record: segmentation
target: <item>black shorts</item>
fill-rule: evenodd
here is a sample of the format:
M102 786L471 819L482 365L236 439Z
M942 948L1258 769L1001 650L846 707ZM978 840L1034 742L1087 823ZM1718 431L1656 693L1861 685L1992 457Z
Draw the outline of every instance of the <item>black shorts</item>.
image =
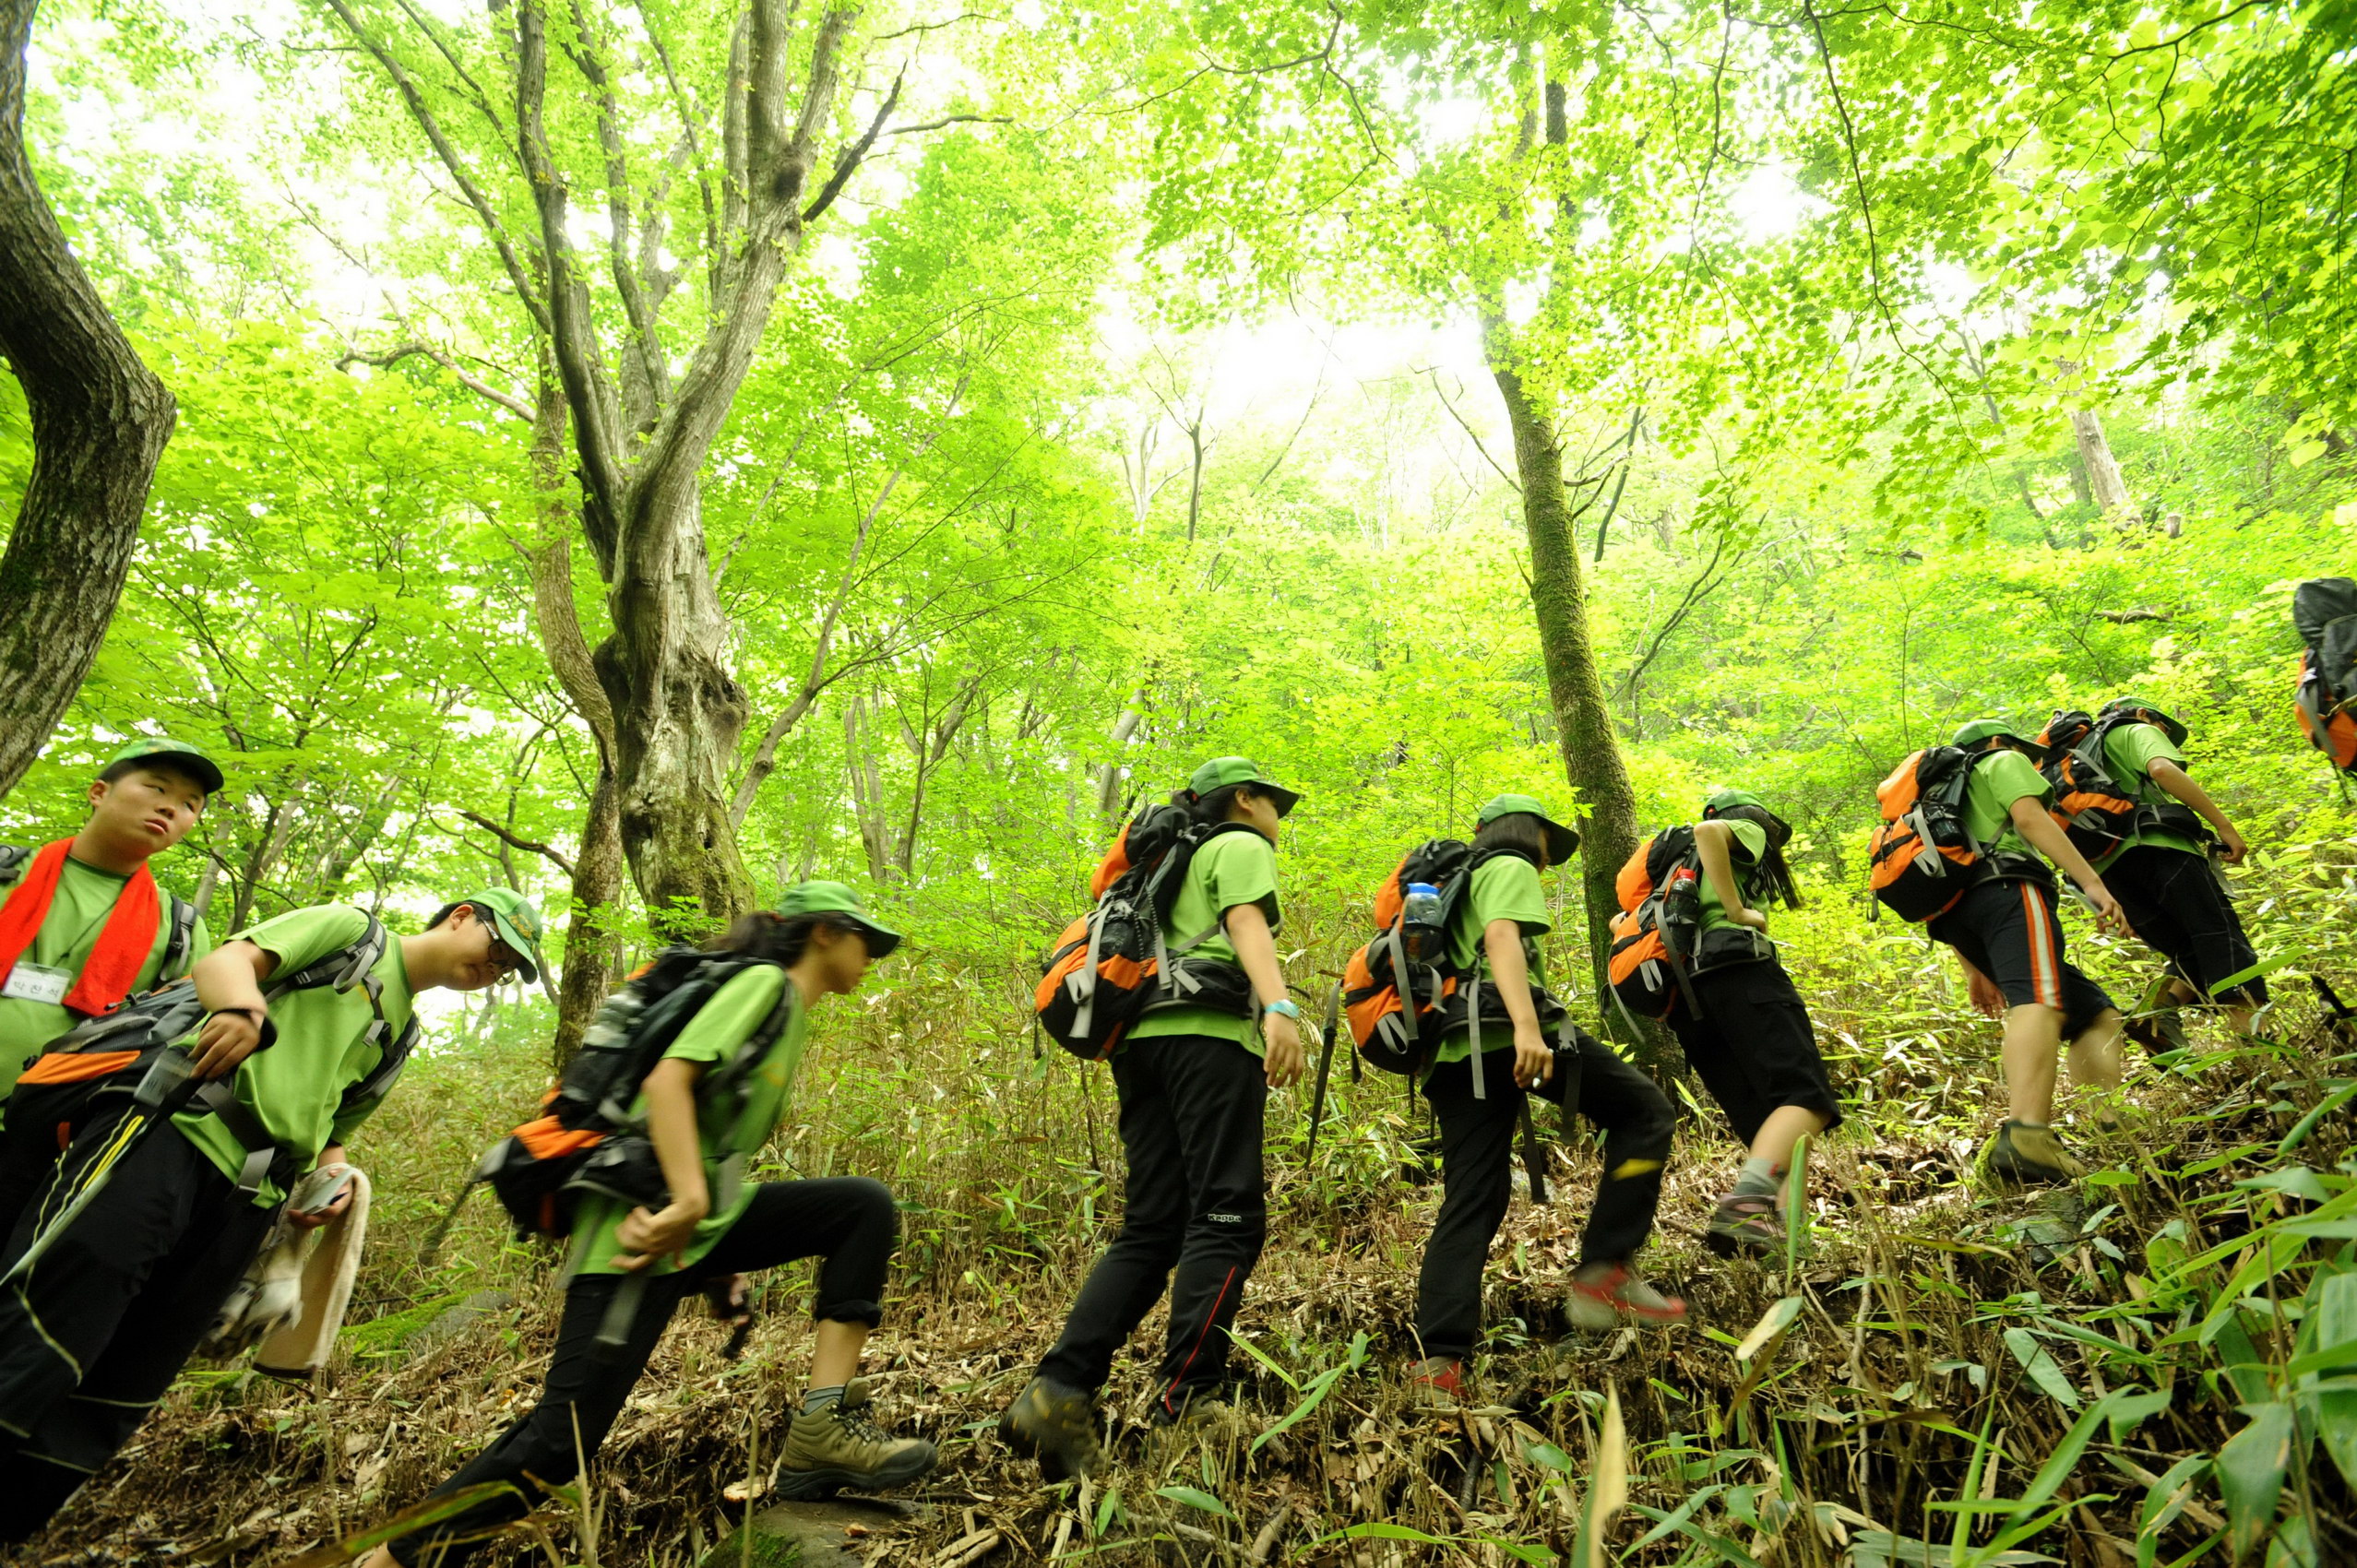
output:
M2102 874L2137 935L2167 960L2173 972L2207 997L2219 981L2254 967L2259 961L2237 913L2207 858L2167 847L2141 844L2125 849ZM2264 979L2254 978L2214 995L2214 1001L2264 1006L2269 997Z
M2115 1006L2106 992L2065 958L2063 936L2055 912L2056 893L2042 884L2018 880L1988 882L1969 891L1951 909L1927 923L1927 932L1949 946L1998 986L2009 1006L2042 1004L2063 1013L2063 1039L2072 1040L2092 1025L2100 1013Z
M1667 1019L1691 1066L1726 1114L1739 1140L1748 1146L1770 1112L1786 1105L1804 1107L1824 1117L1827 1130L1841 1123L1840 1108L1816 1045L1806 1007L1780 961L1772 956L1696 974L1691 982L1705 1016L1696 1021L1679 997Z

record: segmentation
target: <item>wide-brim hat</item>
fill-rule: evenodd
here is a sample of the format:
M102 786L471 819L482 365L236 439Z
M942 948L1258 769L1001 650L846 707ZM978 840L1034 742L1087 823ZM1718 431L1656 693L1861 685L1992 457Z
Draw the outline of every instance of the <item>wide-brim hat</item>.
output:
M1577 830L1549 817L1543 803L1534 797L1523 794L1506 793L1494 798L1482 808L1477 818L1479 826L1487 826L1503 817L1515 814L1529 814L1538 818L1545 834L1548 856L1552 863L1560 864L1567 861L1579 846L1580 837Z
M787 889L776 912L784 919L818 914L840 915L860 931L872 958L880 958L891 953L902 941L902 935L869 917L856 891L844 883L821 880L802 882Z
M1198 798L1232 785L1253 785L1256 793L1267 794L1274 802L1280 819L1288 814L1301 798L1300 792L1277 785L1251 760L1237 755L1211 759L1196 769L1187 785L1191 793Z
M165 763L196 779L208 796L220 790L226 779L220 767L199 747L167 737L140 737L130 742L109 757L101 771L127 762Z
M534 901L510 889L488 886L442 906L427 922L428 929L437 925L460 905L468 905L491 921L499 939L519 956L518 972L526 983L536 983L547 963L540 944L544 926Z

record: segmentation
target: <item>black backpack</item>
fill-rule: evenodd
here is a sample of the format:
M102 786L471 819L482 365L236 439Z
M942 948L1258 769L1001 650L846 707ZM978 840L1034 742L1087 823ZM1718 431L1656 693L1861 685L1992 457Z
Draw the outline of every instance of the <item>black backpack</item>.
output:
M2306 580L2298 585L2293 596L2293 621L2305 645L2302 671L2294 699L2299 721L2309 741L2343 773L2357 772L2357 579L2336 577Z
M132 998L110 1014L86 1020L45 1047L18 1079L7 1099L6 1123L14 1137L32 1128L55 1128L56 1147L64 1150L101 1107L133 1096L155 1062L201 1025L207 1014L190 981L181 979ZM351 1110L389 1091L405 1067L420 1031L414 1014L396 1037L381 1009L381 980L373 973L389 941L382 923L369 916L363 934L353 942L268 983L263 993L267 1004L297 991L326 987L340 993L361 988L376 1014L366 1037L383 1049L378 1066L342 1092L339 1111ZM267 1180L284 1190L304 1172L295 1167L311 1152L281 1149L235 1094L233 1075L200 1084L188 1080L167 1111L192 1109L215 1115L247 1151L237 1189L250 1195ZM277 1026L265 1017L258 1051L274 1047Z
M165 946L156 975L157 988L185 976L190 966L190 951L198 913L195 906L159 887L165 900L170 924ZM25 866L38 850L32 847L0 845L0 891L13 886L21 878Z
M1034 995L1036 1026L1084 1062L1105 1059L1137 1016L1157 1004L1178 1002L1251 1017L1255 1007L1249 981L1238 965L1186 957L1190 950L1221 932L1220 921L1172 944L1161 936L1196 851L1221 833L1256 831L1244 823L1196 824L1183 807L1156 804L1128 821L1091 879L1096 906L1066 927L1047 956Z
M519 1126L487 1150L424 1249L430 1256L474 1185L489 1183L522 1239L567 1237L582 1194L596 1193L659 1210L670 1196L652 1146L632 1108L642 1085L687 1023L731 979L769 960L685 947L664 949L606 999L584 1034L579 1050L543 1100L541 1116ZM787 980L775 1007L730 1060L697 1083L698 1099L734 1091L788 1026L797 993Z

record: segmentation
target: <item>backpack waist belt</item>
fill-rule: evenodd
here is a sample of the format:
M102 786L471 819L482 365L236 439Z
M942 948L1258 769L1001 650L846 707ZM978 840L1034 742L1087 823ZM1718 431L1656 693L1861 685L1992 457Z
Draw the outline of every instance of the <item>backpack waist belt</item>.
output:
M286 1187L297 1163L295 1153L278 1144L252 1111L235 1096L232 1079L212 1079L195 1091L194 1102L208 1110L246 1152L235 1189L247 1198L258 1194L266 1180Z

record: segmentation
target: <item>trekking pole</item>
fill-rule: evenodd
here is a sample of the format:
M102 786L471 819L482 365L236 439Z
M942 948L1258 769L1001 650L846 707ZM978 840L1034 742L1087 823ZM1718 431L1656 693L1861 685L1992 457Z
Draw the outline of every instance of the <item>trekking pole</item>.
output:
M1519 1110L1519 1122L1524 1142L1524 1154L1533 1203L1547 1203L1547 1188L1542 1168L1543 1155L1530 1107L1530 1097L1527 1091L1523 1097Z
M161 1051L135 1089L131 1106L81 1173L71 1180L72 1194L65 1207L39 1231L18 1260L0 1279L2 1287L22 1278L95 1199L125 1157L158 1122L168 1117L188 1099L195 1087L193 1059L175 1046Z
M1314 1091L1304 1163L1314 1164L1315 1150L1327 1093L1339 1013L1341 987L1339 981L1331 991L1324 1023L1324 1045Z

